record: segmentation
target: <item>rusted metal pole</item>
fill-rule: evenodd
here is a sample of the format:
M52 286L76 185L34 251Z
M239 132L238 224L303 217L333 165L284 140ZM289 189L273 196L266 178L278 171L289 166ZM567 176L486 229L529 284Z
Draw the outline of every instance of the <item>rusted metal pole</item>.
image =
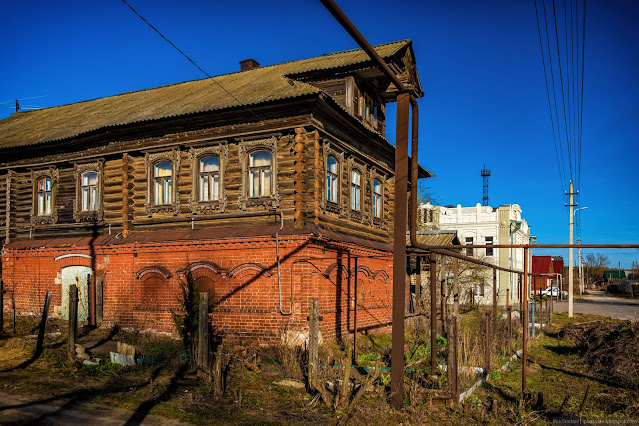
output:
M527 305L528 283L528 248L524 248L524 264L523 271L524 269L522 284L522 304L527 308L523 310L523 332L522 355L522 396L525 392L526 388L526 375L527 353L528 313Z
M492 310L493 308L493 330L497 329L496 323L497 325L497 270L494 268L492 268L493 274L493 305Z
M453 400L456 405L459 401L458 374L458 351L457 347L458 341L459 290L458 285L458 259L453 258L453 286L452 290L453 296L453 303L452 326L453 330L452 343L453 361L451 364L451 387Z
M4 280L0 279L0 335L2 335L4 331L4 286L3 281Z
M446 277L447 273L446 268L446 258L442 255L440 258L440 267L441 283L440 287L441 309L441 318L442 334L444 337L448 337L446 328L447 320L447 298Z
M421 293L421 288L422 274L421 276L422 268L422 257L418 255L415 259L416 269L416 273L415 278L416 276L415 289L415 312L422 312Z
M403 378L405 365L404 360L404 335L405 303L406 241L408 173L408 134L409 94L401 93L397 98L397 121L395 164L395 182L393 264L392 348L391 369L391 403L394 408L398 409L402 407L404 396L404 389Z
M485 339L485 373L487 377L490 373L491 365L491 339L490 320L490 316L488 312L486 312L485 321L486 332Z
M507 332L508 346L509 354L513 354L512 341L512 322L511 307L507 305L507 320L508 326Z
M436 254L431 253L429 257L430 287L430 332L431 354L431 375L435 375L437 371L437 306L436 302L437 290L437 281Z
M357 323L358 301L358 259L359 258L355 257L354 262L354 269L355 267L354 276L354 310L353 319L354 323L353 332L353 353L352 360L354 364L356 364L357 354Z

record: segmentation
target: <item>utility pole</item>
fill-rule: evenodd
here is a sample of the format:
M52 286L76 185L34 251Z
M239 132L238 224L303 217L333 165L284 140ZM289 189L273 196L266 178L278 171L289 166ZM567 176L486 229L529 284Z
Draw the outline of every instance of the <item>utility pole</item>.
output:
M569 279L568 288L568 314L569 318L573 318L573 251L572 246L569 250L569 274L568 281ZM573 222L574 214L573 207L575 207L574 200L574 195L576 195L573 191L573 184L571 180L570 185L569 199L569 244L572 245L573 243Z
M578 251L579 269L579 275L580 295L580 299L583 299L584 284L583 277L582 262L581 247L579 247ZM581 245L581 241L579 237L578 239L578 244Z

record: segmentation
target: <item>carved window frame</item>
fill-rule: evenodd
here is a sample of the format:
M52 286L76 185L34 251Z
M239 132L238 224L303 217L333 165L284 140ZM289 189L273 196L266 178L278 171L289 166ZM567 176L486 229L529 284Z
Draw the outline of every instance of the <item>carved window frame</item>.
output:
M192 192L189 201L191 211L195 213L205 214L218 212L222 213L226 210L227 204L227 192L225 186L225 172L228 165L228 145L225 143L214 146L199 148L191 148L189 151L189 158L191 163L192 177ZM218 157L219 163L219 180L220 184L218 200L208 201L201 201L199 198L200 191L199 190L199 163L201 159L209 156L214 156Z
M348 185L348 202L347 206L348 216L350 219L362 222L365 220L367 213L366 208L366 199L368 180L366 177L368 174L368 169L364 163L359 162L353 157L349 157L347 161ZM360 174L360 210L355 210L351 208L351 196L352 174L352 170L357 170Z
M42 170L31 171L32 189L32 198L31 221L32 225L57 223L58 217L56 202L57 200L57 188L59 181L59 170L56 168L50 168ZM47 178L51 179L51 215L38 215L37 204L37 182L43 178Z
M371 167L369 175L370 197L371 201L370 216L370 221L371 225L376 226L382 226L385 218L384 215L386 183L387 177L379 173L375 167ZM381 185L381 207L380 216L376 217L374 213L374 202L375 198L374 189L374 183L375 179L379 181Z
M76 193L74 207L74 218L76 222L96 220L103 220L103 190L104 186L103 175L103 162L99 161L98 162L82 164L75 164L74 168L76 185ZM96 211L82 211L82 175L87 172L97 172L97 190Z
M247 141L242 141L238 143L238 151L241 168L242 183L240 193L238 199L238 205L240 209L245 210L249 207L260 206L278 208L281 201L279 192L278 179L277 148L277 140L274 136L270 138ZM264 197L249 197L248 192L248 183L249 161L248 156L252 153L260 150L268 150L271 154L271 163L272 167L271 176L271 195Z
M154 213L169 214L177 215L180 211L180 203L178 187L179 174L181 163L181 152L178 150L171 150L171 151L152 153L145 153L145 165L147 185L147 191L145 199L145 208L146 214L150 216ZM153 169L156 164L163 161L168 161L172 166L172 177L173 181L172 190L172 203L164 205L155 205L153 194L154 173Z
M344 157L344 153L333 149L329 143L325 143L323 147L324 173L324 183L322 186L321 206L322 210L338 214L343 214L342 204L343 205L342 195L343 179ZM328 196L326 188L326 178L328 171L328 156L333 156L337 161L337 174L338 178L337 187L337 202L335 203L328 200Z

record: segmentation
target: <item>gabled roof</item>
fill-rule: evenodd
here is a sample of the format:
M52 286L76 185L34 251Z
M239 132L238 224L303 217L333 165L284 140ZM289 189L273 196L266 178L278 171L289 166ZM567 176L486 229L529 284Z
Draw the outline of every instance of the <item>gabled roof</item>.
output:
M371 60L361 48L325 55L218 76L213 78L191 81L55 107L18 113L0 121L0 149L24 146L67 139L100 129L203 112L207 112L317 94L321 92L320 88L293 79L289 76L317 70L329 70L363 64ZM411 46L410 39L374 46L382 58L388 58Z
M547 274L553 272L552 256L532 256L532 274Z

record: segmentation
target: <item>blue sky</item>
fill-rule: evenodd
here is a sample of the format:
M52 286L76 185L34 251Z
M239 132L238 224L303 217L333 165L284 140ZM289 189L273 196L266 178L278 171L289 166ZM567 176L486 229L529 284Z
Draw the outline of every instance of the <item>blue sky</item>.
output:
M490 205L519 203L539 243L568 243L568 211L559 176L547 100L533 1L436 1L395 2L376 0L366 2L346 1L337 2L372 44L412 38L425 97L420 100L420 163L438 176L427 183L439 203L472 205L482 200L482 183L480 172L484 164L492 171L489 189ZM127 8L120 0L93 2L71 0L63 2L35 1L4 4L0 20L2 63L0 74L0 102L21 98L44 96L21 101L21 105L48 107L200 78L204 76ZM639 243L637 166L639 155L639 3L631 0L589 1L587 7L582 154L579 205L590 207L578 215L583 243ZM130 0L130 4L212 76L239 70L238 61L251 57L265 65L358 47L318 1L236 2ZM635 249L605 250L614 266L630 267L631 261L639 261L639 251ZM567 250L540 250L536 253L567 256ZM0 104L0 119L9 115L11 103ZM391 126L388 132L391 142L395 136Z

